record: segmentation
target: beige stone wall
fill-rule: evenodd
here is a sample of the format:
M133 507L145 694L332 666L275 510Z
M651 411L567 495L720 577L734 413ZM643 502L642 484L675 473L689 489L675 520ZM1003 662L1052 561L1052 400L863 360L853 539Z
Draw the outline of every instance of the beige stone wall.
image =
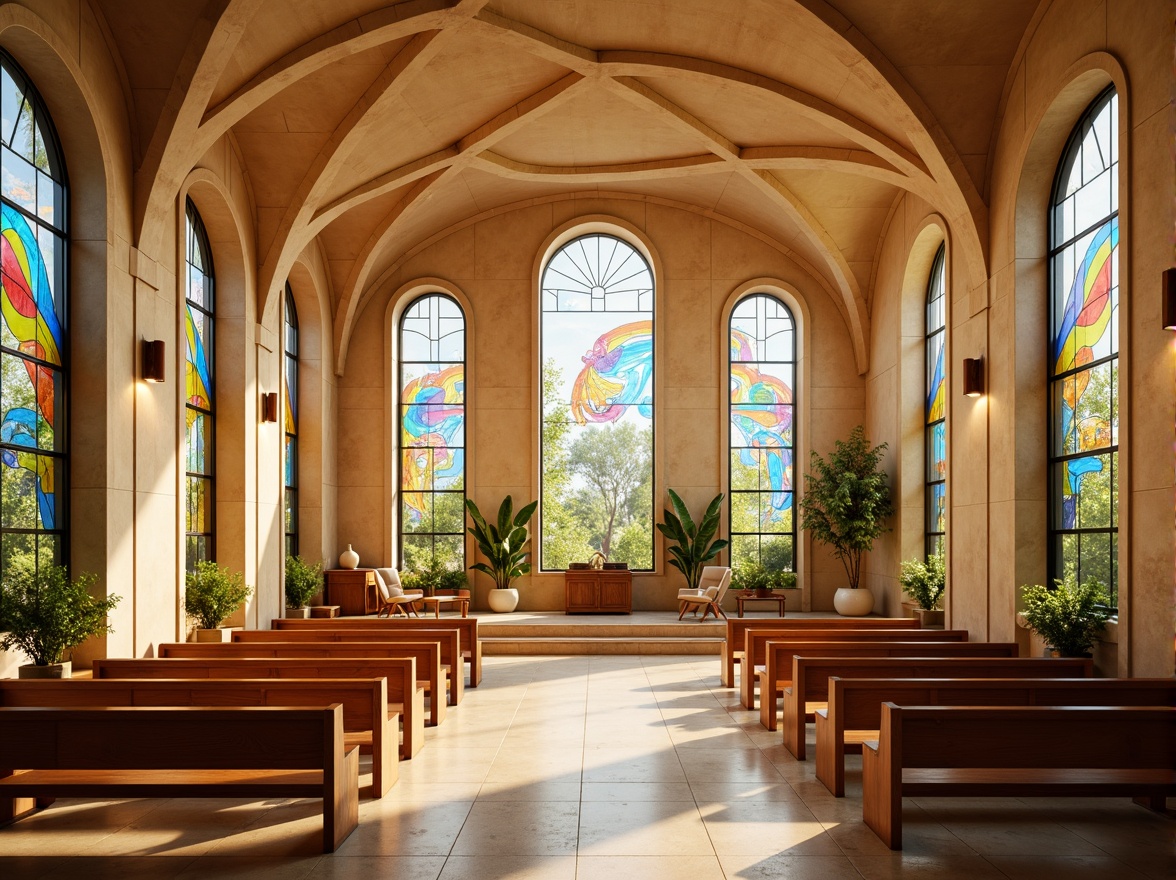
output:
M539 257L554 234L583 222L610 223L645 244L652 255L659 295L655 334L658 361L656 511L667 503L666 486L677 490L695 510L725 488L726 319L734 297L756 279L778 290L793 303L802 342L799 461L806 461L809 448L824 450L864 417L864 391L842 315L825 290L777 246L748 230L671 204L634 197L561 198L493 214L444 234L386 274L360 314L339 385L339 476L338 551L350 542L360 554L361 564L391 561L395 532L394 511L392 335L399 306L432 280L468 303L469 495L485 510L509 493L518 501L538 497L537 335ZM636 576L634 606L646 609L673 609L681 575L667 566L659 534L655 547L656 573ZM802 581L814 608L830 608L841 565L824 554L801 550ZM562 575L535 574L522 586L521 608L563 609ZM483 608L487 585L478 575L476 600Z

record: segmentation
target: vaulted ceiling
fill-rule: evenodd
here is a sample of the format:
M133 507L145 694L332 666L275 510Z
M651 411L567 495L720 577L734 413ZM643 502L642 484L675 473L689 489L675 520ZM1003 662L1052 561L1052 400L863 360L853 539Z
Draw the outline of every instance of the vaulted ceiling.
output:
M415 0L169 0L164 13L156 0L94 0L124 65L136 145L136 216L141 237L151 236L151 220L174 200L180 181L214 143L230 134L242 158L255 202L261 290L267 296L279 289L298 254L316 238L330 267L338 340L364 295L388 268L429 238L473 216L527 200L572 192L638 193L663 198L751 226L791 252L840 302L860 352L868 326L870 286L878 245L892 207L904 191L918 194L949 218L964 260L982 269L985 247L985 172L1008 71L1039 11L1029 0L954 3L932 0Z

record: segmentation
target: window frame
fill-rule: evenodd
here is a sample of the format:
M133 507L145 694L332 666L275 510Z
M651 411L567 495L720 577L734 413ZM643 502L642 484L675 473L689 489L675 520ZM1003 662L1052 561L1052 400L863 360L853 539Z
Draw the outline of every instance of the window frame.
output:
M185 257L184 304L186 310L194 308L207 318L207 337L202 339L209 371L208 393L209 407L205 409L192 404L187 394L186 371L190 362L186 332L188 316L185 311L185 371L184 400L185 416L191 411L208 420L205 455L206 467L200 472L188 470L192 455L188 446L191 433L185 417L185 545L184 552L187 571L193 571L197 561L216 561L216 389L215 272L212 251L203 221L193 201L188 197L185 209ZM197 481L205 485L206 530L194 531L188 528L191 523L192 488ZM204 278L206 307L191 299L190 272L199 270ZM191 552L193 539L206 539L206 553L198 559ZM198 248L203 267L198 266L190 260L194 248Z
M948 388L949 388L947 344L946 245L941 243L936 253L929 276L924 313L924 394L923 399L924 455L924 555L944 554L946 542L946 444ZM931 363L932 345L936 336L941 337L939 349L943 372L941 383L943 394L943 414L932 422L931 378L936 366ZM934 428L941 425L944 438L944 471L941 477L936 476L933 465ZM941 531L934 529L934 495L936 486L943 486L944 512L944 527ZM942 321L932 328L933 311L941 315Z
M283 452L284 514L283 518L285 551L286 555L295 556L299 555L299 467L298 430L300 378L299 369L299 356L300 334L296 307L291 286L288 281L285 286L284 309L283 360L283 431L284 443Z

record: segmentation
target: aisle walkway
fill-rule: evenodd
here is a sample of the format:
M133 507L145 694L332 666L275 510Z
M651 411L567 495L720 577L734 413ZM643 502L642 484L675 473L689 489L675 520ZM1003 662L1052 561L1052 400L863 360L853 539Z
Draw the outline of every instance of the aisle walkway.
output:
M361 802L361 826L333 857L314 853L320 827L317 806L295 803L129 801L103 806L71 801L0 832L3 877L163 878L222 877L432 880L720 880L724 878L995 878L1156 878L1176 876L1175 824L1118 799L1084 801L934 800L906 810L904 853L891 854L861 822L859 759L851 759L849 797L834 800L813 777L813 762L797 763L758 723L758 715L740 709L734 692L717 688L717 657L591 657L488 657L484 686L470 692L439 729L429 731L424 752L402 766L400 782L384 800Z

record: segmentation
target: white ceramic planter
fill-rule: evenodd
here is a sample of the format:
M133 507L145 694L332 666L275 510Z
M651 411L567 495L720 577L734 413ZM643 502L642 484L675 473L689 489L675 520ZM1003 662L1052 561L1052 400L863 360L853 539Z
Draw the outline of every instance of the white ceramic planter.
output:
M846 587L837 589L834 598L834 608L841 616L857 617L869 615L873 609L874 601L873 595L868 589L862 588L855 589Z
M284 617L288 619L308 619L311 615L310 606L304 606L297 608L287 608L285 611Z
M519 598L518 590L515 588L501 589L494 588L489 591L488 596L488 603L492 611L499 613L511 612L515 610L518 604Z
M61 663L42 666L32 664L18 666L18 679L69 679L72 675L72 661L65 661Z

